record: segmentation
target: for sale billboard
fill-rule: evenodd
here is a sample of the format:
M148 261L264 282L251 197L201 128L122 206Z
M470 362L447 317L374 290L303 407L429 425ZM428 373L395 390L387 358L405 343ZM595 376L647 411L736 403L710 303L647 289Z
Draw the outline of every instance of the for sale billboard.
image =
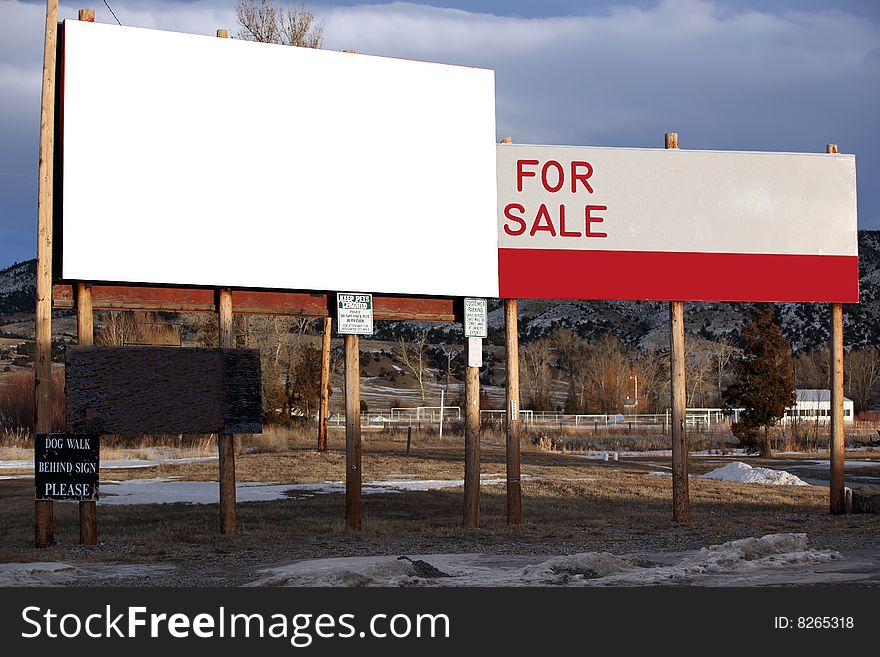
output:
M527 298L858 302L858 271L855 160L852 155L538 146L506 144L497 146L500 297Z

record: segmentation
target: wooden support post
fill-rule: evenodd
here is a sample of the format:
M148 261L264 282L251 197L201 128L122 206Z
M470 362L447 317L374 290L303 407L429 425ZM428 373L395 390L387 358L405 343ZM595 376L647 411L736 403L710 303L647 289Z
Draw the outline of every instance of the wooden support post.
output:
M349 530L359 531L361 527L361 439L359 353L359 335L345 335L344 340L346 441L346 523Z
M831 431L829 448L830 462L830 514L842 514L846 513L844 452L845 448L844 423L844 350L842 304L831 304L830 358L831 384L830 400L831 404ZM839 154L838 144L827 144L826 154Z
M520 401L518 339L518 305L516 299L505 299L506 364L507 371L506 394L506 453L507 475L507 524L513 525L522 523L521 474L520 451Z
M220 504L220 529L222 534L237 534L236 496L235 450L235 436L228 434L218 434L218 443ZM219 332L219 347L229 349L233 348L233 315L231 290L223 288L219 290L217 303Z
M684 307L682 301L670 301L670 307L671 419L672 451L673 517L674 522L688 522L690 518L688 468L688 450L686 428L686 391L684 333ZM670 149L678 149L678 133L665 133L665 148Z
M505 299L506 367L507 374L506 391L506 413L505 413L507 492L506 508L508 525L522 524L521 469L520 438L520 405L518 327L518 305L516 299ZM503 137L501 144L512 144L512 137Z
M94 330L91 285L84 283L76 283L75 294L77 317L77 337L79 345L92 345L94 341ZM97 526L96 501L79 501L79 540L81 544L92 545L97 544Z
M324 317L323 322L322 351L320 387L320 399L318 425L318 450L323 451L327 450L330 385L330 365L332 321L331 317Z
M479 367L466 366L465 387L465 449L463 526L467 528L478 528L480 523L480 413L479 396L480 392L479 375ZM471 340L465 336L465 363L469 363Z
M686 406L684 328L684 316L683 301L671 301L670 306L670 349L671 371L671 422L673 474L673 520L677 522L688 522L690 518L688 468L688 451L686 429Z
M237 534L236 481L235 465L236 445L235 436L228 434L218 434L218 444L220 503L220 525L221 533L232 535ZM225 288L218 290L217 303L219 334L219 347L231 349L234 345L232 299L231 290ZM228 30L224 28L216 29L216 37L221 38L228 38Z
M52 268L52 230L55 95L58 1L47 0L42 87L39 157L38 197L38 230L37 253L35 349L34 364L35 386L35 432L40 433L52 432L52 375L51 352ZM35 500L34 518L36 547L46 547L54 544L54 509L52 500Z
M92 303L92 292L91 285L83 283L77 283L74 290L77 315L77 340L79 345L92 345L94 341L94 321ZM79 506L79 540L81 544L90 545L97 544L97 518L95 501L80 501ZM91 9L79 9L78 14L78 21L95 22L95 11Z
M845 514L844 429L844 360L842 304L831 304L831 334L830 355L831 385L830 460L830 514Z

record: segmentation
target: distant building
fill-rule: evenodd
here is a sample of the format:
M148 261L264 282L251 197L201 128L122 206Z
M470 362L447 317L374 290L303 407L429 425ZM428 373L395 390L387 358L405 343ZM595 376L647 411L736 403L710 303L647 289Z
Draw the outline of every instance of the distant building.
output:
M826 423L830 421L831 412L830 389L797 389L795 406L786 410L783 422L789 422L793 421ZM853 401L844 397L844 422L848 423L854 421L854 408Z

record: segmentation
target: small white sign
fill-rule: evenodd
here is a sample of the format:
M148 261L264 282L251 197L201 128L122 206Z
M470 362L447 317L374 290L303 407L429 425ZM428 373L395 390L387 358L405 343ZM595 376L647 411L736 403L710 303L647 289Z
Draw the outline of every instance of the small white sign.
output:
M487 300L483 298L464 298L464 335L468 338L487 338Z
M483 364L482 355L482 338L476 337L468 337L468 359L467 366L481 368Z
M371 294L349 293L337 293L337 332L342 335L369 335L373 333L373 306Z

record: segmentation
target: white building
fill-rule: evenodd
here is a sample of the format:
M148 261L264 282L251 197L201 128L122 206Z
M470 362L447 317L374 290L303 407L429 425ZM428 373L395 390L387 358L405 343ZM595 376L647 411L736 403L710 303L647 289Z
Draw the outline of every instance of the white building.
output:
M800 422L810 422L825 423L830 422L831 409L830 390L826 389L796 389L796 402L794 407L787 409L783 422L790 422L796 420ZM848 423L854 421L854 406L852 400L844 397L844 422Z

